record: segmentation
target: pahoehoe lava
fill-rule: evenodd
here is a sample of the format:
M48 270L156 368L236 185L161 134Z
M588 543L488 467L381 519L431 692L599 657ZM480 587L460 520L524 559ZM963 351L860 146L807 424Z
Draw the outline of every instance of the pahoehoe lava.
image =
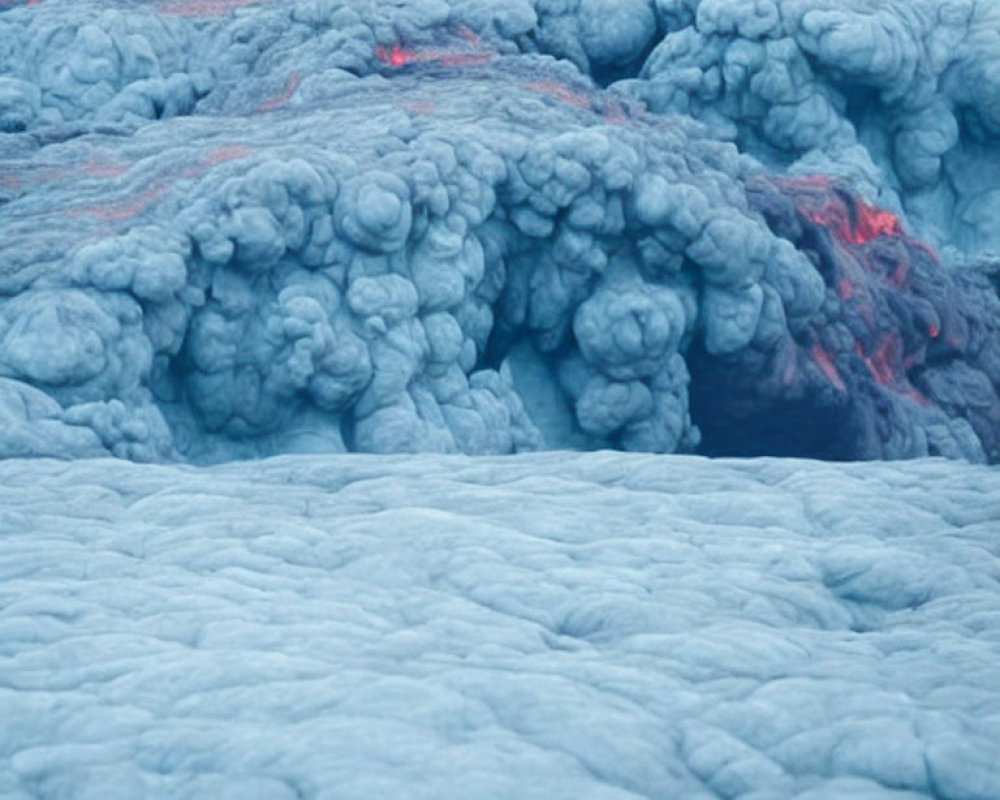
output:
M122 4L105 0L6 1L0 13L0 455L116 456L146 461L212 461L285 452L506 452L566 447L737 455L796 455L841 460L941 456L1000 462L1000 148L1000 6L981 3L688 0L421 2L182 0Z

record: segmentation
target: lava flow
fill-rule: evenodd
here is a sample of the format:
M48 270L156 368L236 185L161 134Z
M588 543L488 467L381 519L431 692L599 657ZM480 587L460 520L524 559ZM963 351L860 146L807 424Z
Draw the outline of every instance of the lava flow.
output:
M156 11L160 14L179 17L200 17L209 18L222 16L230 11L241 8L259 5L267 0L177 0L171 2L167 2L157 6Z
M261 113L277 109L283 107L292 97L295 93L301 81L299 74L293 73L289 75L283 90L280 94L270 98L261 103L254 111L254 113Z
M432 48L420 49L405 47L398 42L388 47L381 45L375 47L375 56L382 64L393 69L399 69L410 65L429 64L436 64L448 67L462 67L484 65L493 59L493 53L483 48L477 36L466 28L459 32L464 44L443 48Z
M930 248L904 233L897 215L861 200L848 186L822 175L799 178L771 180L766 191L755 185L751 194L772 226L802 249L816 254L826 284L838 301L836 320L817 321L814 326L816 339L824 343L813 345L810 355L820 371L838 390L846 389L842 374L867 375L876 386L922 403L927 401L912 386L907 372L922 364L928 341L938 337L940 314L925 310L928 304L908 281L914 267L923 274L937 269L937 257ZM854 335L853 348L844 348L842 335L827 335L834 321ZM780 217L784 217L788 230L781 231ZM864 370L851 369L854 358ZM783 215L773 213L781 206ZM921 313L908 310L914 305Z
M704 452L748 455L774 453L841 459L878 458L953 452L963 435L954 422L968 423L982 443L988 460L1000 457L1000 437L990 421L1000 418L1000 373L992 353L1000 353L1000 325L983 318L982 307L990 295L970 277L943 269L933 248L907 234L896 214L863 201L846 183L822 176L788 179L760 178L747 183L748 198L772 230L808 256L826 284L826 300L814 313L789 325L783 336L767 346L753 345L722 360L703 352L692 355L692 412L703 432ZM955 380L965 381L976 390L955 388ZM960 399L977 395L976 405ZM740 430L739 440L729 431Z
M903 234L901 223L893 213L869 204L860 198L846 185L826 176L806 176L797 178L775 179L770 182L794 195L796 211L808 220L829 230L842 243L854 245L864 245L880 237L895 237Z

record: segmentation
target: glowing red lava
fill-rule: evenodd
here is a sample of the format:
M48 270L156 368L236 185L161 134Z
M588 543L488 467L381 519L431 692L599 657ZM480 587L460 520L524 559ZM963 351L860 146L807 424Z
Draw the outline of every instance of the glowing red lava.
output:
M460 25L458 29L458 35L464 40L472 44L477 45L481 44L481 39L477 33L464 25Z
M893 289L902 289L910 279L915 250L927 253L936 265L941 261L932 247L909 236L903 231L900 220L895 214L865 202L839 181L829 177L816 175L775 181L781 186L791 191L799 217L821 227L830 232L832 242L840 246L844 257L835 259L835 273L829 280L842 302L866 294L862 285L876 275ZM878 250L869 250L866 246L878 240L896 240L901 244L894 249L883 247ZM852 263L863 268L868 277L849 269Z
M247 157L251 155L255 152L253 148L243 145L236 144L234 145L223 145L212 149L202 158L200 163L204 167L199 174L202 174L208 167L217 165L235 159Z
M380 45L375 48L375 55L378 60L390 67L398 68L411 64L428 64L435 63L450 67L474 66L488 63L493 57L492 53L484 51L469 51L441 49L415 50L403 47L398 43L389 48Z
M854 229L853 244L864 244L875 238L883 236L898 236L903 232L898 218L890 212L871 206L863 202L859 202L857 212L857 219Z
M263 102L255 109L254 113L260 113L276 109L281 107L293 96L299 85L301 80L300 76L296 73L291 73L288 78L284 89L282 93Z
M889 334L884 336L879 346L873 354L866 354L860 341L855 343L855 351L862 360L877 383L883 387L890 388L896 385L896 376L891 363L898 358L900 349L900 342L897 334Z
M52 182L78 180L82 178L113 178L125 174L131 168L130 164L108 160L101 156L96 155L91 157L83 164L76 164L68 168L58 167L35 172L30 177L30 183L37 184ZM14 177L8 179L0 178L0 185L4 184L7 179L15 186L25 182Z
M893 213L864 202L846 182L822 175L803 178L765 178L758 184L748 181L748 192L754 206L776 234L786 238L807 255L826 285L826 301L810 324L810 337L804 345L799 336L789 336L789 346L797 350L796 364L808 368L799 376L778 352L766 365L769 381L762 390L797 401L803 389L819 388L821 404L831 402L827 384L852 397L845 413L872 417L913 414L914 406L929 407L937 403L937 385L929 378L950 349L965 350L962 311L954 307L956 290L933 247L910 236Z
M223 15L230 10L243 7L260 5L265 0L175 0L159 5L156 10L161 14L185 17L215 17Z
M72 210L69 215L77 217L87 216L106 222L123 222L134 218L147 211L173 188L174 179L162 179L145 191L134 195L118 203L90 206ZM247 157L255 151L245 145L220 145L210 150L200 159L173 177L183 179L195 179L201 177L212 167L230 160Z
M889 211L871 205L840 189L836 180L826 175L811 175L776 181L781 185L796 190L796 204L801 214L808 219L831 230L842 243L857 245L864 245L882 236L900 236L903 232L899 219Z
M543 93L574 106L581 108L587 109L591 108L591 99L585 95L575 92L568 87L560 83L552 81L544 81L540 82L533 82L524 84L524 88L533 91Z
M465 42L453 48L441 49L416 49L405 47L398 42L390 46L379 45L375 47L374 56L384 65L396 69L415 64L437 64L449 67L477 66L490 62L495 54L483 48L479 36L468 28L460 27L456 34ZM590 110L594 108L593 98L557 81L533 81L522 84L523 89L541 93L578 108ZM603 112L610 123L623 123L630 119L626 109L620 102L609 103Z
M855 350L876 382L881 386L899 393L922 405L927 405L929 401L910 384L905 372L906 368L914 366L920 359L919 353L911 353L906 359L902 358L903 345L898 333L892 332L883 335L877 349L870 354L866 354L860 341L855 343Z
M400 67L412 62L415 56L414 52L409 50L404 50L400 44L394 44L391 49L381 46L377 46L375 50L375 54L378 59L389 66L396 67Z
M832 384L840 391L846 392L846 386L830 354L819 343L815 343L812 349L812 356L817 365Z
M898 236L903 232L898 218L890 212L873 207L861 201L853 211L843 201L836 197L830 197L827 203L817 209L806 212L806 216L812 221L829 229L843 242L855 245L864 245L879 237L886 236Z
M70 216L89 216L105 222L120 222L132 219L149 209L154 203L165 195L169 188L168 181L162 181L149 189L120 203L110 205L92 206L72 211Z
M901 255L900 261L896 268L889 277L889 281L894 287L899 288L904 284L909 273L909 265L905 255Z

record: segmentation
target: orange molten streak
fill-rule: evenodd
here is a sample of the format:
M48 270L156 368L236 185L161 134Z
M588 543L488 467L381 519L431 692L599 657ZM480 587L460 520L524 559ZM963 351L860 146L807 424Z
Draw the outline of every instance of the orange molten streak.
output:
M162 180L149 189L119 203L102 206L93 206L71 211L70 216L88 216L107 222L122 222L133 218L145 212L168 193L172 186L171 180ZM230 160L249 156L254 152L251 148L241 145L225 145L211 149L197 163L181 172L179 178L190 179L201 177L212 167Z
M288 78L284 89L281 94L267 100L262 103L255 109L254 113L261 113L279 108L285 104L294 94L300 83L300 76L296 73L292 73Z
M492 58L492 54L488 52L467 52L447 50L431 50L417 51L395 44L390 49L380 45L375 48L375 55L378 60L387 65L394 68L399 68L409 64L418 64L437 63L452 67L472 66L479 65L489 62Z
M576 107L587 109L591 108L591 100L587 97L572 91L569 87L559 83L550 81L543 82L533 82L524 84L524 88L534 91L543 93L556 98Z
M841 391L846 392L846 386L837 368L828 352L818 343L813 345L812 352L812 357L823 373L834 386Z
M174 16L189 17L213 17L220 16L230 10L242 7L259 5L263 0L177 0L160 5L157 9L158 13Z
M865 203L861 202L858 207L858 217L853 234L853 244L864 244L876 238L883 236L896 236L902 233L900 222L896 216L887 211L876 208Z

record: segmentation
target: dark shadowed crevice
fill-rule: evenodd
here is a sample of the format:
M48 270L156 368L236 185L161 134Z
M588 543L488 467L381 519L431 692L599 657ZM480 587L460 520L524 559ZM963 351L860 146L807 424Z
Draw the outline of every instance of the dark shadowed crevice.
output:
M690 396L692 422L700 428L702 437L698 453L715 457L755 457L759 456L800 457L839 461L859 458L850 411L850 401L827 390L802 392L792 397L768 397L757 394L746 378L741 365L732 359L728 362L706 353L702 346L695 346L687 356L692 377Z

